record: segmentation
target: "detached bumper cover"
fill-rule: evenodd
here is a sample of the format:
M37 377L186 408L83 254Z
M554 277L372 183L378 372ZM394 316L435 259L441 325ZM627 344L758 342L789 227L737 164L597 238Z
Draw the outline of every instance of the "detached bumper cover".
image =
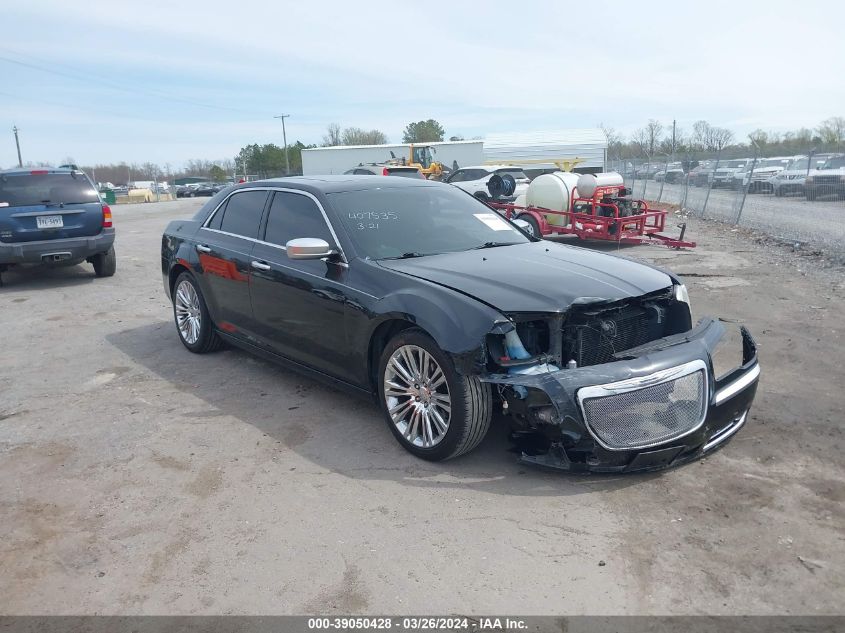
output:
M94 255L108 251L115 241L115 233L113 228L107 228L97 235L91 236L38 241L11 243L0 242L0 264L25 263L41 263L43 256L57 254L67 255L66 260L81 260Z
M482 377L483 381L498 385L540 390L546 395L554 412L545 430L557 426L560 431L560 441L553 441L548 452L538 455L523 454L522 461L572 471L599 472L630 472L662 469L695 460L721 447L735 435L745 423L756 392L760 370L753 338L745 328L741 328L742 364L717 379L714 374L713 356L725 333L721 322L705 318L689 332L669 337L617 354L617 361L597 365L533 375L493 374ZM604 400L600 406L589 406L591 397L594 402Z

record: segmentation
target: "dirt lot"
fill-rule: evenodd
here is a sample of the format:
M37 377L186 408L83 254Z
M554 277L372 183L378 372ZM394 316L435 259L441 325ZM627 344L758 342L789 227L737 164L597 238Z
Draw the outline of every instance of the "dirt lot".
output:
M3 332L0 385L0 612L8 614L378 613L659 614L715 613L810 614L841 612L845 572L845 473L843 466L843 276L841 271L818 273L806 258L744 241L727 227L691 222L689 233L701 246L690 253L641 246L624 251L686 274L696 316L715 314L747 324L759 342L763 375L750 422L726 449L704 461L657 475L617 477L572 476L520 466L510 452L501 420L474 454L440 465L417 460L399 447L372 405L233 350L199 358L180 345L161 285L158 251L161 231L169 219L189 215L201 200L117 207L118 273L113 279L95 280L89 266L7 273L0 294L0 326Z

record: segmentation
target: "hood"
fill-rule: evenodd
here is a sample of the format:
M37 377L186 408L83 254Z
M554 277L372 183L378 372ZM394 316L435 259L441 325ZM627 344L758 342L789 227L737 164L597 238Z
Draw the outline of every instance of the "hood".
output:
M445 254L403 260L382 260L378 262L382 267L433 282L470 296L503 312L563 312L573 304L612 301L643 295L670 287L673 282L667 274L646 265L585 249L562 245L547 241Z

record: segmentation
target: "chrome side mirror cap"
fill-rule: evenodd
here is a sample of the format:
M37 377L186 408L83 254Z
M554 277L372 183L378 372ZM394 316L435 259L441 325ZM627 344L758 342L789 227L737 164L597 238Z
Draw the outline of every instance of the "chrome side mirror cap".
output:
M316 238L298 238L286 242L286 250L288 258L292 260L304 260L321 259L335 255L337 252L324 240Z

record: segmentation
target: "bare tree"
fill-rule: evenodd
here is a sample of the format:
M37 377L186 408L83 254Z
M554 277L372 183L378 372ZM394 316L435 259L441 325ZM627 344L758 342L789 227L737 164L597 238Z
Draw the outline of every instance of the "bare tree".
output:
M323 137L323 146L334 146L341 145L341 128L339 124L335 123L330 123L327 127L327 133Z
M355 127L344 129L342 134L341 139L343 145L374 145L385 144L388 140L385 134L378 130L373 129L368 131Z
M720 152L734 140L734 133L726 128L716 127L712 127L710 131L710 137L708 141L708 147L709 151Z
M620 159L622 146L623 145L622 138L616 131L614 128L607 126L600 122L599 126L602 130L606 138L608 151L608 155Z
M845 140L845 117L837 117L829 118L822 122L817 129L819 135L821 139L822 143L834 146L838 148L842 145Z
M696 151L710 151L710 141L712 133L712 126L705 120L699 120L694 123L693 130L690 140L690 144L694 149Z
M653 155L656 147L662 138L663 128L662 124L656 120L650 119L645 129L647 135L649 151L649 156Z
M646 155L650 157L649 150L649 139L647 130L644 128L640 128L632 134L631 143L638 152L638 153Z
M203 159L190 159L185 162L185 171L188 175L193 176L208 177L210 169L213 165L211 161Z
M748 134L748 138L759 153L764 154L765 149L769 142L769 136L767 132L759 128Z

